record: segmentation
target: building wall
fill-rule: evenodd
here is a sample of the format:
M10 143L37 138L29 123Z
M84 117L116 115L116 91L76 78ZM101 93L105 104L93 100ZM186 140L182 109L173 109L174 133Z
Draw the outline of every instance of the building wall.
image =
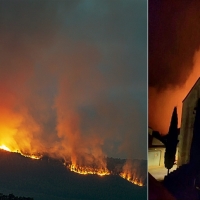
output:
M165 167L164 161L165 155L165 147L163 143L159 140L156 138L152 136L153 129L149 128L148 130L149 136L148 140L149 138L150 142L149 140L148 155L148 169L150 169L160 167L162 168ZM176 158L176 162L177 164L178 156L178 149L177 147Z
M148 149L148 167L149 169L157 167L165 167L164 161L165 155L165 147L152 147ZM178 147L176 153L175 158L175 162L177 165L178 157Z
M184 99L182 109L181 127L180 130L179 141L178 148L179 146L178 157L178 166L180 166L189 162L190 158L190 149L192 140L193 132L193 128L195 116L195 108L197 104L198 98L200 98L200 81L199 79L191 90L187 97Z
M163 167L164 165L164 158L165 148L163 147L153 147L155 148L151 147L153 148L149 148L148 153L148 168L159 167Z

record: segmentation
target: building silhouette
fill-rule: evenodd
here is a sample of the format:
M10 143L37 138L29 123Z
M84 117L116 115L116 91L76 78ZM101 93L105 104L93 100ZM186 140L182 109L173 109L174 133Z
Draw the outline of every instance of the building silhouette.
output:
M190 162L190 152L193 136L194 124L196 113L197 106L198 100L200 97L200 78L198 78L198 79L186 96L183 101L182 110L181 125L179 138L178 153L178 166L180 166L186 164Z

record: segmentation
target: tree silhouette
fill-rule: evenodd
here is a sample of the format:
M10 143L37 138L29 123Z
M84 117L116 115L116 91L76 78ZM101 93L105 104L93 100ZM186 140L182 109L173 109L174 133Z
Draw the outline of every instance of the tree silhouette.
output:
M165 162L165 168L169 169L167 174L169 174L169 170L173 167L175 161L175 157L177 145L179 141L178 138L178 123L177 108L175 107L173 111L170 125L168 134L166 135L166 139L164 143L166 148L165 151L165 159L164 164Z
M35 200L33 198L27 197L28 198L24 197L18 197L12 194L6 195L2 195L4 194L0 193L0 200Z

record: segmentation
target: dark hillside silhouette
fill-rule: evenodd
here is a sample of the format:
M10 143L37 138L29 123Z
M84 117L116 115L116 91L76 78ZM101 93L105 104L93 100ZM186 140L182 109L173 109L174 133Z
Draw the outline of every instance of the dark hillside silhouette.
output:
M101 200L119 200L123 199L130 200L134 199L147 200L147 188L137 186L118 176L114 175L100 177L96 175L82 175L74 173L66 169L66 167L58 160L47 158L39 160L33 160L29 158L24 157L19 154L2 151L0 151L0 188L8 189L14 191L26 191L26 194L31 194L36 193L36 195L27 195L34 198L34 200L59 199L72 200L94 200L92 199ZM43 197L37 198L35 197L39 194L44 196ZM48 199L48 195L53 197Z
M1 193L0 194L0 200L35 200L33 198L27 197L18 197L12 194L6 195L5 195Z

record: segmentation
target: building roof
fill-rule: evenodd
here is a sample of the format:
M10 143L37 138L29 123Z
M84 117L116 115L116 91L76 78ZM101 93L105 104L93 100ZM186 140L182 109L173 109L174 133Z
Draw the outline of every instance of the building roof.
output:
M158 139L153 135L148 134L148 147L149 149L154 148L165 148L165 145L161 142L162 141Z
M186 101L185 100L191 92L193 89L197 84L200 80L200 76L190 90L186 96L183 100L182 102Z

